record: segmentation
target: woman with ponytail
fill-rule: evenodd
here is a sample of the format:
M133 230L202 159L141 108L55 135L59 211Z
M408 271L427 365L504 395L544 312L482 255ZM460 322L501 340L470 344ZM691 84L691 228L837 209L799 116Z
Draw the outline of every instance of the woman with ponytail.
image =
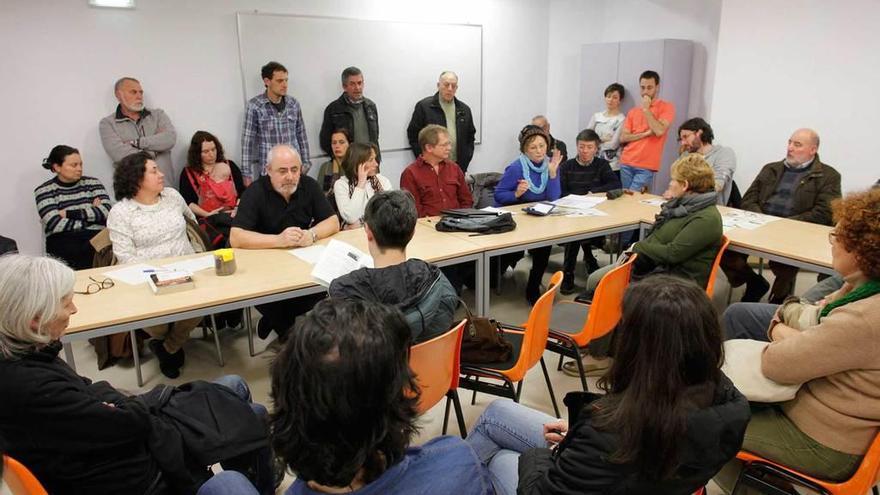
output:
M520 133L519 140L521 154L506 169L494 192L495 206L499 206L542 201L554 201L561 196L561 187L558 169L563 157L558 150L554 150L551 158L546 157L550 139L543 129L534 125L526 125ZM540 295L540 284L548 263L551 247L549 246L529 250L533 262L526 288L526 298L532 306ZM521 253L502 256L502 266L514 264L521 257Z
M92 267L94 252L89 240L104 228L111 205L107 191L99 180L93 177L83 176L83 162L78 150L67 145L59 145L52 148L48 157L42 161L42 167L54 173L54 177L37 187L34 191L37 209L46 237L46 253L62 260L72 268L78 270Z

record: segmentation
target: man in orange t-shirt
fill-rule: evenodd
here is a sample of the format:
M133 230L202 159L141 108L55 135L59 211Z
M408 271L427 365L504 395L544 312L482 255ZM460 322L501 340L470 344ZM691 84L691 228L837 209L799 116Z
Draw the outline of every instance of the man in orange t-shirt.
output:
M660 78L656 72L649 70L642 73L639 80L641 100L641 105L628 111L620 137L621 143L626 143L620 159L620 176L623 188L639 192L646 186L650 190L654 174L660 168L663 149L666 140L668 128L674 119L675 109L673 104L658 98Z

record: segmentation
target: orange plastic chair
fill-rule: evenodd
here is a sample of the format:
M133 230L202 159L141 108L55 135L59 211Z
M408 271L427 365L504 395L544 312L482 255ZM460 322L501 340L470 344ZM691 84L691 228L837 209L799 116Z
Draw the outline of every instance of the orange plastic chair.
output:
M450 402L454 403L457 422L462 438L466 438L466 431L459 397L457 391L459 380L460 358L461 341L466 320L464 320L446 333L411 347L409 361L410 367L416 376L416 380L421 390L418 407L419 415L429 410L446 397L446 409L443 425L443 435L447 431Z
M767 490L765 493L780 494L788 493L772 486L761 480L760 474L771 474L789 481L809 488L819 493L830 495L863 495L869 491L875 495L880 494L876 486L880 473L880 434L876 435L858 468L850 479L842 482L828 482L803 474L754 454L741 450L736 457L745 464L733 491L735 494L737 486L742 482L746 486Z
M591 304L585 304L573 301L561 301L552 308L549 337L545 349L560 354L559 370L564 356L574 359L577 364L584 392L588 389L580 350L586 347L591 341L604 336L615 328L621 317L621 305L624 293L630 281L632 266L638 254L632 254L624 263L605 274L597 286Z
M721 239L722 243L721 247L718 252L712 266L709 277L706 289L706 293L710 299L713 297L715 284L718 271L719 271L721 260L723 255L726 251L730 243L730 239L724 234Z
M501 323L504 330L504 338L513 344L513 355L507 362L475 365L462 362L460 386L473 391L472 405L477 391L512 399L518 403L520 398L523 380L526 374L535 364L540 363L556 415L560 416L559 410L543 356L549 332L549 326L553 302L564 275L560 271L553 274L548 288L531 309L528 320L523 327ZM503 382L500 384L479 380L482 378Z
M48 493L37 479L28 468L16 460L6 455L3 455L3 480L9 488L13 495L48 495Z

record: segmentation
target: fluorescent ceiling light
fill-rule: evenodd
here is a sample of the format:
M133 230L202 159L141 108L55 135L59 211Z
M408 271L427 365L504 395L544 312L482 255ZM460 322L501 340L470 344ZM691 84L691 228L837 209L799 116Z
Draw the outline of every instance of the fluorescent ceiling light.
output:
M125 8L135 8L135 0L89 0L89 5L97 7Z

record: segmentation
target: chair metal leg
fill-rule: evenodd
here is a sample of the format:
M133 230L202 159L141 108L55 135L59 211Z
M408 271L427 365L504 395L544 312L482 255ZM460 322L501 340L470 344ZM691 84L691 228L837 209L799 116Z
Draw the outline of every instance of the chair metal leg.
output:
M880 491L877 486L873 486L872 489L872 494L875 495L880 495Z
M202 325L201 327L202 333L202 338L203 340L207 340L208 338L208 334L206 325Z
M540 363L548 389L554 409L557 418L560 417L560 413L555 396L544 359L541 356ZM578 357L578 361L581 359Z
M588 392L588 386L585 374L585 371L583 363L583 357L579 350L580 349L575 349L576 356L575 361L577 365L579 375L584 392Z
M136 374L138 386L142 387L144 383L143 381L142 372L140 364L140 358L138 350L137 341L136 330L129 330L132 348L132 352Z
M467 436L467 432L462 409L458 394L456 390L452 390L448 393L451 395L452 402L455 410L456 418L461 436L464 440ZM448 399L447 401L447 412L448 410Z
M446 435L447 432L449 415L451 402L451 397L449 391L447 394L443 421L442 430L442 435Z
M214 335L215 346L217 351L218 362L220 367L224 367L225 365L222 353L219 336L219 331L214 314L211 314L210 319L211 321L212 331Z
M475 405L476 390L474 389L472 392L472 398L471 405ZM474 378L476 382L479 382L479 378L478 376Z
M243 309L245 314L245 318L244 323L245 324L248 338L249 352L250 356L253 357L256 355L254 346L253 323L252 324L251 307L247 307Z
M517 384L514 401L518 403L519 403L523 384L523 380L522 380L517 383Z
M562 370L563 360L563 355L561 354L559 354L559 358L557 367L557 371L561 371Z

